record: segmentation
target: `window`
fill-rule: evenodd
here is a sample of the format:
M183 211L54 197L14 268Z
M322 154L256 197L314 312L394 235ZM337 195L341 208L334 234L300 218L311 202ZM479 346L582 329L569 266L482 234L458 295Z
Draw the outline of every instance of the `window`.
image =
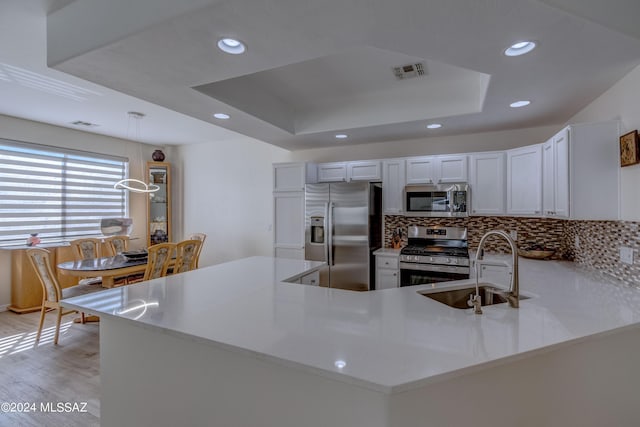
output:
M100 222L102 218L120 218L125 216L127 211L127 196L125 191L113 188L114 183L126 177L128 159L119 157L0 139L0 245L23 244L30 233L36 233L44 241L70 240L81 237L101 235Z

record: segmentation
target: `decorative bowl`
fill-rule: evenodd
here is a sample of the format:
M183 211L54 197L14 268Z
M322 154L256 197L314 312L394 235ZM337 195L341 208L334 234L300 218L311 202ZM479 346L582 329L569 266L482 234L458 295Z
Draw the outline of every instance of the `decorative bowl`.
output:
M527 258L536 259L545 259L549 258L555 254L555 250L532 250L518 249L518 254L523 257Z
M148 256L148 252L144 249L142 250L128 251L122 252L122 256L123 254L127 259L134 260L146 258Z
M103 218L100 225L102 234L106 236L121 235L130 235L132 228L132 218Z

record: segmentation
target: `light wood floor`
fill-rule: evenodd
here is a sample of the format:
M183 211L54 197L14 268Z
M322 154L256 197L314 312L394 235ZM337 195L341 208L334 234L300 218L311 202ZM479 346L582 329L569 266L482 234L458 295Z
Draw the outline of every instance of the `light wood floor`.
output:
M63 316L59 343L56 347L53 342L55 318L54 313L47 313L42 337L38 346L33 346L38 323L39 313L32 313L19 315L11 312L0 312L0 402L35 403L39 412L32 413L0 413L0 426L15 426L80 427L99 426L99 323L78 324L72 323L75 314ZM86 403L87 413L40 412L40 405L51 401L54 407L59 402Z

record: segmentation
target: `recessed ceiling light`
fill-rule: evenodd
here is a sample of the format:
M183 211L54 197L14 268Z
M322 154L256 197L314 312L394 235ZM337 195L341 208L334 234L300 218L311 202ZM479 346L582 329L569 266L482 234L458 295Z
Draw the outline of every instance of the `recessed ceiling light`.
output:
M223 113L216 113L212 116L218 119L225 120L230 118L230 115Z
M345 139L349 136L345 134L336 134L335 137L337 139Z
M442 127L442 125L438 123L434 123L427 125L427 128L430 129L438 129Z
M536 43L532 41L523 41L514 44L505 50L504 53L507 56L518 56L523 55L532 51L536 47Z
M335 367L339 369L343 369L348 364L343 360L336 360L334 363Z
M528 106L531 102L527 100L520 100L522 101L517 101L510 104L510 107L514 108L518 108L526 106Z
M223 51L227 53L234 54L241 54L245 52L246 48L245 44L240 41L236 39L230 38L222 38L217 42L218 47Z

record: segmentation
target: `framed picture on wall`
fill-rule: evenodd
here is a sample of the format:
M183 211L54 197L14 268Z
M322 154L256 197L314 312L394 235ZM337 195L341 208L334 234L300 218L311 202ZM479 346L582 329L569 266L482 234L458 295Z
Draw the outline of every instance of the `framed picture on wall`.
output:
M640 162L640 151L638 145L638 130L634 130L621 136L620 137L620 161L621 167L629 166Z

